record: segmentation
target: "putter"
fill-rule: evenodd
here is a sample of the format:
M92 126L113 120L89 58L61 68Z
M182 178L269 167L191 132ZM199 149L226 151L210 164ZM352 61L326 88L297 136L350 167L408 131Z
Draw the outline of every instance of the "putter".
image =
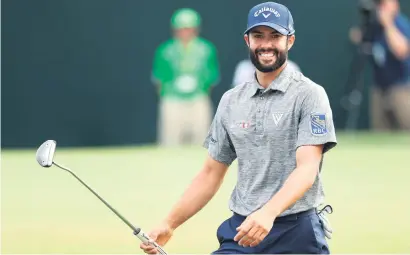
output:
M160 254L167 254L160 245L154 242L138 227L133 226L131 223L120 214L101 197L92 189L78 177L68 168L58 164L53 161L56 148L56 141L52 140L46 140L38 149L36 155L36 160L41 166L46 168L50 167L54 165L62 169L67 171L71 174L98 198L126 224L133 230L133 234L137 236L143 243L153 245L157 249Z

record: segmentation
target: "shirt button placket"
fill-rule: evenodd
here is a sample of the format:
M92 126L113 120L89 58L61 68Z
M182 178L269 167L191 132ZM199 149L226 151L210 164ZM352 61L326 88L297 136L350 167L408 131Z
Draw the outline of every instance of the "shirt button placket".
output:
M260 101L257 107L258 107L257 112L257 125L256 129L258 133L262 133L263 131L263 117L264 101L265 97L262 95L260 95Z

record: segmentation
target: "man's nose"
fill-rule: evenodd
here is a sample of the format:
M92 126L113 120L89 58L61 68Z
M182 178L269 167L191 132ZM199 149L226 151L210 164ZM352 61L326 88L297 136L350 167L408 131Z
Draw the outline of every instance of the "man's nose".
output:
M265 40L262 40L260 47L261 45L261 48L273 48L273 44L271 40L267 39L263 39Z

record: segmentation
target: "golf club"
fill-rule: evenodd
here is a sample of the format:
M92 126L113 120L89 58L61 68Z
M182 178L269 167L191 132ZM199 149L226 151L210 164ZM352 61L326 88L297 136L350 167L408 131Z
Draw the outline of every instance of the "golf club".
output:
M39 164L43 167L50 167L54 165L62 169L67 171L71 174L89 190L96 196L110 209L126 224L133 230L133 234L137 236L143 243L147 244L151 244L157 249L160 254L167 254L157 243L152 241L139 227L135 227L126 219L121 215L112 207L101 197L92 189L78 177L68 168L60 165L53 161L56 148L56 141L52 140L46 140L38 149L36 155L36 159Z

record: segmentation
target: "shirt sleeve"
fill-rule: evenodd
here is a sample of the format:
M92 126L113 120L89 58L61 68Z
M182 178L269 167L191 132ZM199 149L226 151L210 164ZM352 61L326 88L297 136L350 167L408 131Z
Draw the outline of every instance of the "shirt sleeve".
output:
M298 126L298 131L297 148L306 145L317 145L324 144L323 154L324 153L335 147L337 143L332 112L327 94L323 87L316 85L311 87L303 101L301 107L301 115Z
M208 87L216 86L219 83L220 79L220 73L219 66L218 53L216 48L213 44L209 42L208 45L209 51L209 55L207 59L206 68L206 78L205 76L206 83Z
M227 131L224 125L223 120L223 116L227 108L226 107L228 103L228 97L226 93L225 93L220 101L209 131L203 145L208 151L209 155L215 160L223 163L229 166L235 160L237 156L234 147Z
M164 55L165 48L165 44L161 44L156 50L154 56L152 71L151 76L151 80L156 84L162 84L166 82L169 77L169 67L167 63L167 61Z
M399 17L396 21L396 25L401 33L409 40L410 38L410 23L407 18L406 18L403 16L399 16Z

